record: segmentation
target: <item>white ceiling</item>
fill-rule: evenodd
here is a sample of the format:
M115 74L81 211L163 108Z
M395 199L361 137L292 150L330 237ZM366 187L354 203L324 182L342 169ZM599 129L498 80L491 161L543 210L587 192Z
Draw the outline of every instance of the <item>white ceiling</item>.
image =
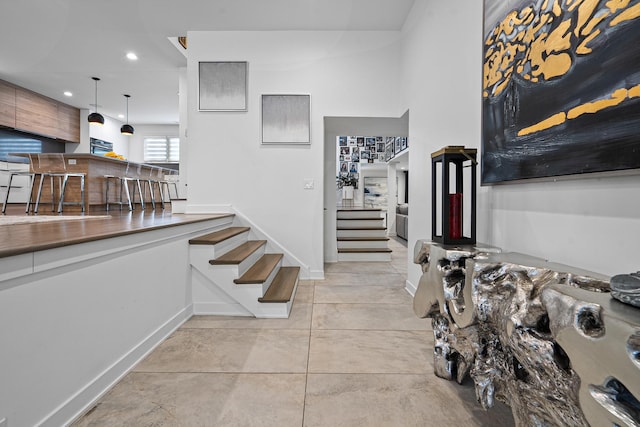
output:
M125 93L131 95L129 103L129 123L134 124L169 124L178 122L178 68L186 66L186 58L168 39L186 35L188 31L243 30L400 30L416 0L1 0L0 12L0 78L79 108L89 108L94 102L94 83L90 76L101 77L98 89L99 112L114 118L125 112ZM130 50L140 58L133 63L124 57ZM72 91L73 97L64 97L63 91Z

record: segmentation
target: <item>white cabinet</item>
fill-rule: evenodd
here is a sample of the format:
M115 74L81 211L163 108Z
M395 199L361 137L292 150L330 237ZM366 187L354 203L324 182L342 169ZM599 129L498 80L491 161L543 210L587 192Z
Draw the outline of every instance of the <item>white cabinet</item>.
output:
M29 171L29 163L17 163L2 161L0 161L0 203L5 199L10 173L16 171ZM14 176L11 184L12 188L9 197L9 203L26 203L29 196L29 176Z

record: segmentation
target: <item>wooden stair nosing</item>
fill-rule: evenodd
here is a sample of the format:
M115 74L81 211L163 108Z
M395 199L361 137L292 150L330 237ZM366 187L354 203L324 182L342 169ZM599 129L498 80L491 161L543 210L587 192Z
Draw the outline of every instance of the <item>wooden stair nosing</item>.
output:
M267 280L279 263L283 256L283 254L264 254L261 258L240 277L233 282L240 285L245 284L261 284L267 281Z
M337 218L337 221L381 221L384 219L381 217L377 217L373 218Z
M337 241L353 242L358 241L387 241L391 240L387 237L337 237Z
M339 248L337 253L391 253L392 251L391 249L387 248Z
M297 283L300 267L282 267L279 271L263 297L257 299L262 303L286 303L290 301L294 290Z
M218 258L208 261L212 265L235 265L239 264L247 258L257 250L266 245L267 241L265 240L258 240L256 241L248 241L228 252Z
M337 212L357 212L361 211L366 212L378 211L382 211L382 209L376 208L360 208L356 209L337 209Z
M386 230L386 227L357 227L352 226L348 227L337 227L337 230Z
M194 238L189 240L189 244L200 245L214 245L229 239L250 230L250 227L230 227L225 229Z

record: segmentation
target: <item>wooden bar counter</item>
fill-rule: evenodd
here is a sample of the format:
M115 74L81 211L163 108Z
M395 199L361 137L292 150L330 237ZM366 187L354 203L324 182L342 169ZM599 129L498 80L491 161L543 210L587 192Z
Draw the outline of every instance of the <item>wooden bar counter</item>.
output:
M137 177L144 179L151 177L155 179L161 178L170 173L170 169L90 154L69 154L63 154L67 172L85 173L85 212L105 211L105 198L106 184L105 175ZM80 178L69 178L65 194L65 202L81 202ZM45 179L40 202L39 212L44 213L50 210L51 197L50 180ZM31 172L41 172L38 168L38 156L45 158L49 156L60 156L60 154L32 154L33 161L31 165ZM118 200L119 185L113 179L110 184L110 191L109 198L110 202ZM79 205L64 206L64 211L80 211L81 209ZM59 189L56 181L54 185L54 195L56 203L59 199ZM34 202L39 180L34 183ZM160 205L160 197L156 189L155 198ZM148 189L145 203L150 202ZM15 154L27 157L27 154ZM118 208L112 205L111 209Z

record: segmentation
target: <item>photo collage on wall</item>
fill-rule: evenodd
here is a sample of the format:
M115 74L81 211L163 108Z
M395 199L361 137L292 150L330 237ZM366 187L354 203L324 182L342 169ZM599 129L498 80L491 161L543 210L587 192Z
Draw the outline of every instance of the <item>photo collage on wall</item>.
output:
M383 163L387 162L400 153L408 147L408 142L407 137L357 136L337 136L337 144L339 156L337 167L339 174L343 176L349 175L353 175L357 178L360 171L360 164L367 163Z

